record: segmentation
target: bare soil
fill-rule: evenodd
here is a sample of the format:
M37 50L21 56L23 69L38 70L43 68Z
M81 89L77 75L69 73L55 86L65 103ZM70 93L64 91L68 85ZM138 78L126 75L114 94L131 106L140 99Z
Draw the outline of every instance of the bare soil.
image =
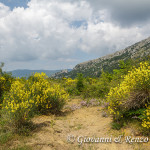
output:
M111 129L111 125L112 119L111 117L103 117L102 114L102 108L99 106L95 106L93 107L81 107L81 108L74 111L70 111L66 109L65 109L61 115L57 116L53 115L45 116L38 116L34 118L33 117L33 121L37 126L37 128L30 137L26 137L20 141L14 141L14 145L25 145L30 147L34 150L80 150L78 149L85 150L150 150L150 142L142 144L137 143L129 144L124 141L125 137L128 136L136 137L134 131L131 127L119 130L119 131ZM112 142L110 143L83 143L80 145L78 144L81 144L77 141L79 136L88 137L111 138L112 138ZM123 135L122 139L122 143L116 143L114 142L114 138L119 137L117 136ZM79 105L79 104L81 100L79 99L74 99L68 104L70 105L75 104ZM68 136L70 136L70 142ZM82 139L84 138L80 138L80 140Z

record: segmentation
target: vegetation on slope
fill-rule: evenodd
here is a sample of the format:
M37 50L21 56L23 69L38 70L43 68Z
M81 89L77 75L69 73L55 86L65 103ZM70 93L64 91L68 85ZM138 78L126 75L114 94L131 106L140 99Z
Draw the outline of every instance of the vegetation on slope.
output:
M148 59L145 61L133 60L123 61L119 61L119 68L115 69L111 72L107 72L102 69L100 77L86 77L81 73L78 74L76 78L63 78L59 79L51 78L47 77L45 73L36 73L27 79L14 78L10 75L2 71L2 65L0 71L0 114L0 132L6 139L10 139L10 135L14 135L16 133L22 134L27 133L27 130L32 130L31 124L31 120L35 115L46 114L59 114L66 103L68 98L72 99L74 96L78 96L86 101L86 106L91 103L90 99L95 99L104 107L104 111L109 115L113 116L113 122L112 126L116 129L120 129L124 125L128 125L128 123L136 121L140 130L141 134L150 135L150 62Z
M114 69L119 69L119 63L121 60L125 61L125 62L130 60L133 61L133 60L138 62L143 61L146 59L148 59L148 57L150 54L150 37L146 39L135 44L124 49L125 50L118 51L110 55L107 55L103 57L89 61L78 64L74 67L72 71L68 72L56 73L55 76L56 78L69 77L74 78L76 77L78 73L82 73L85 77L99 77L103 71L107 72L112 73Z

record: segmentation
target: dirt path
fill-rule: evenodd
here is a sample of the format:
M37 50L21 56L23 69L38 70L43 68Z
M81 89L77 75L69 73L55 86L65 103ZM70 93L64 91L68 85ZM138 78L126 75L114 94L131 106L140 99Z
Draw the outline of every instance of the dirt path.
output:
M112 121L110 117L106 118L102 116L101 112L101 108L98 106L94 107L84 107L76 110L72 112L65 113L61 116L39 116L33 119L34 123L38 125L40 127L34 133L32 137L28 138L23 141L25 145L31 146L34 150L79 150L77 149L86 150L149 150L150 148L150 142L143 145L139 144L128 144L124 142L122 144L116 143L113 141L115 137L117 137L120 135L124 134L124 136L131 135L132 135L132 132L130 132L130 129L123 129L119 131L112 130L110 126L111 121ZM80 142L84 138L79 138L79 136L81 136L107 138L107 137L112 138L112 142L113 143L82 143L80 146L78 141L77 143L78 137ZM75 142L70 142L66 139L68 135L71 135L75 137L75 139L71 136L70 140ZM75 99L72 103L77 103L80 101Z

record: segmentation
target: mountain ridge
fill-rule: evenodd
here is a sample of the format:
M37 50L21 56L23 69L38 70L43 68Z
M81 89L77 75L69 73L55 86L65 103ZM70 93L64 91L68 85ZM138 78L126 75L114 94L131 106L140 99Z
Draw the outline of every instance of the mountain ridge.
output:
M99 58L83 62L76 65L73 69L73 70L67 73L55 73L54 77L57 78L65 77L69 77L74 78L77 74L78 73L83 73L85 77L86 76L91 76L91 77L95 76L99 76L101 73L102 69L105 71L113 71L111 70L116 69L120 66L118 64L120 60L124 60L125 61L129 59L144 59L144 58L149 56L150 54L150 37L147 38L132 45L127 47L128 48L123 49Z

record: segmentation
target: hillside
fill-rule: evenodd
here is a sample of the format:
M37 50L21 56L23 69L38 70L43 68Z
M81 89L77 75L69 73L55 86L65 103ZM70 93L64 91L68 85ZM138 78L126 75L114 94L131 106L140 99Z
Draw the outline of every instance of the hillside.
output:
M46 75L50 77L51 76L57 72L60 72L62 70L31 70L25 69L21 70L17 69L19 70L14 70L9 72L12 73L12 76L21 78L22 77L30 77L28 76L33 75L31 74L36 72L39 73L43 72L47 74Z
M62 72L56 73L54 77L58 78L65 77L69 77L74 78L77 74L78 73L83 73L85 77L86 76L91 76L89 77L99 76L101 73L102 68L105 71L111 72L114 69L116 69L120 66L118 65L120 60L124 60L125 61L131 59L147 59L150 54L150 37L146 39L134 44L134 45L128 47L122 50L116 52L112 54L101 57L100 58L88 61L78 64L74 67L72 71L68 72Z

